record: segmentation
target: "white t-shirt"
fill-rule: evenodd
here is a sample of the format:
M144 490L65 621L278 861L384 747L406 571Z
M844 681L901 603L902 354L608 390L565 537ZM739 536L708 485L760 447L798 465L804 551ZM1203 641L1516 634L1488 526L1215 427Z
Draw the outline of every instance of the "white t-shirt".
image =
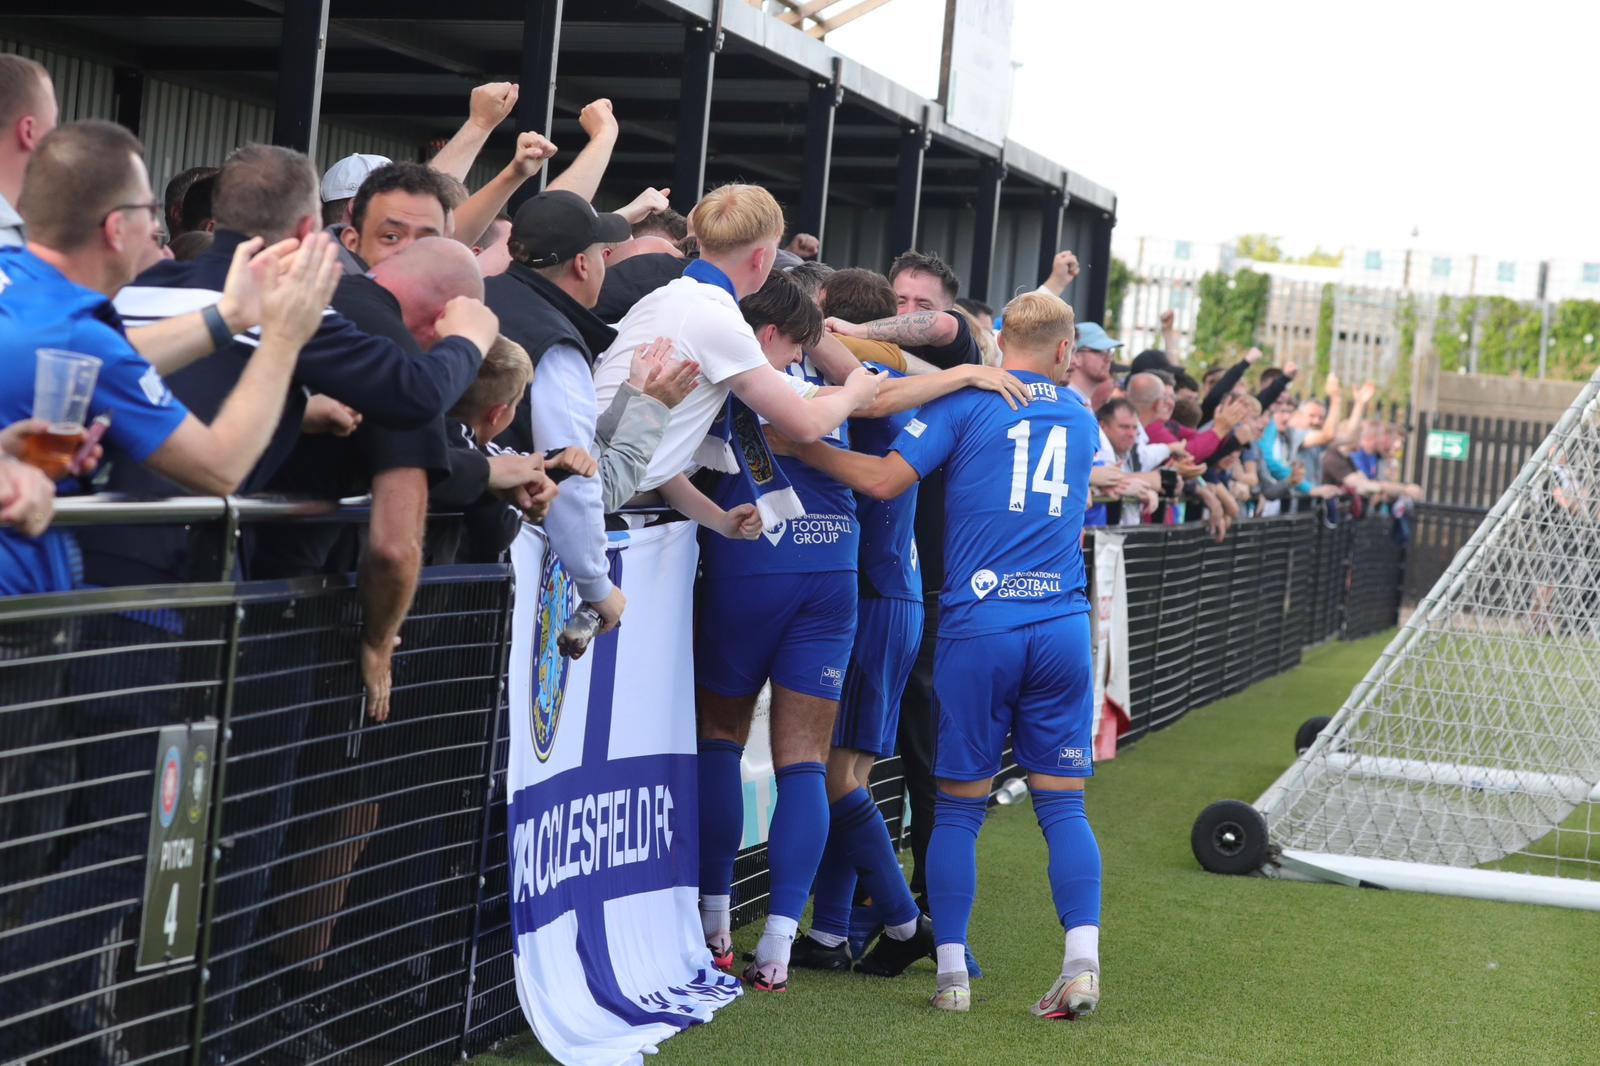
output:
M723 288L684 276L656 289L634 305L617 325L617 340L595 361L594 372L598 409L604 411L627 378L635 349L662 336L674 340L678 356L700 363L700 385L673 409L661 441L637 490L650 491L678 474L694 469L693 457L730 392L729 378L749 370L770 365L732 296Z

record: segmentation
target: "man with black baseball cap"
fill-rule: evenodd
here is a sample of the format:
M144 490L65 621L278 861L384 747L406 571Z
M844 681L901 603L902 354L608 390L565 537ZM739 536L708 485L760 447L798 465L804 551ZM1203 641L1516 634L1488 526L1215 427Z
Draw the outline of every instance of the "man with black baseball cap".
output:
M618 214L597 212L583 197L568 191L546 191L526 201L514 216L509 244L512 261L505 274L485 279L485 302L499 315L502 334L525 348L534 366L537 388L531 387L513 422L495 443L521 452L539 453L573 446L592 449L599 415L591 367L596 354L609 347L617 334L592 314L605 274L605 246L631 237L631 225ZM624 605L623 594L610 582L600 478L573 476L564 487L544 521L551 547L571 575L582 600L597 609L607 630L618 624Z

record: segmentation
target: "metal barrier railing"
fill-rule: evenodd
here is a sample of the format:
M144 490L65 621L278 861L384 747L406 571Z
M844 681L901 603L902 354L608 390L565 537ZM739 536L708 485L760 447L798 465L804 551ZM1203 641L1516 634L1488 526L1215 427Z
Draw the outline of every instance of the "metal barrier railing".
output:
M1128 601L1131 729L1121 737L1124 744L1175 721L1188 712L1299 664L1303 648L1337 636L1351 640L1396 624L1402 557L1390 516L1375 515L1355 520L1343 501L1290 515L1242 521L1219 545L1201 525L1120 527L1106 531L1124 535Z
M513 983L506 891L504 689L512 585L506 566L426 569L395 657L392 713L382 724L365 719L357 657L360 605L350 577L97 590L0 601L0 1062L312 1062L346 1055L373 1062L458 1057L524 1029ZM1305 515L1246 522L1220 546L1194 526L1126 530L1136 735L1297 662L1302 645L1382 622L1381 571L1393 585L1394 559L1374 563L1385 519L1330 523ZM257 520L360 519L361 505L206 498L180 501L62 501L61 522L213 522L230 531ZM765 857L752 851L741 866L743 916L760 907ZM898 759L881 763L873 795L899 825Z

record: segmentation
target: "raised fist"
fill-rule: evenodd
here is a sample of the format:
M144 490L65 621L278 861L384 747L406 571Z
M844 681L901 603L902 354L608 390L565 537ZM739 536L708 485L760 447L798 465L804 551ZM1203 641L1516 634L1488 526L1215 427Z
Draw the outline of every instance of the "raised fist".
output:
M614 136L618 133L618 124L613 112L612 102L607 98L600 98L589 103L581 111L579 117L580 126L591 140L606 134Z
M557 148L550 140L536 132L522 132L518 137L516 150L511 166L522 179L532 178L542 167L546 161L556 154Z
M475 87L471 92L469 108L469 121L483 130L493 130L510 114L518 99L519 91L517 84L509 82L494 82Z

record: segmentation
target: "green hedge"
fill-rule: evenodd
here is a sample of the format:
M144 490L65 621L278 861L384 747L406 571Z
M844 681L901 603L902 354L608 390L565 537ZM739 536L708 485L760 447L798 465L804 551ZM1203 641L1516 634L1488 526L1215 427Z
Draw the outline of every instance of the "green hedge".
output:
M1325 378L1331 367L1331 350L1333 341L1336 289L1331 282L1322 287L1319 310L1316 345L1316 361L1314 381L1320 384Z
M1255 343L1256 333L1265 320L1271 280L1270 276L1245 269L1231 276L1218 272L1206 273L1198 283L1200 305L1195 330L1195 349L1211 360L1231 361Z
M1107 290L1107 304L1105 312L1105 320L1101 325L1111 336L1116 336L1121 326L1120 317L1123 303L1128 289L1133 279L1132 269L1122 259L1112 258Z
M1538 376L1541 317L1540 307L1501 297L1439 298L1434 333L1434 348L1442 372L1470 371L1473 338L1477 338L1477 371L1484 374ZM1600 302L1571 300L1558 303L1551 308L1546 376L1553 379L1582 380L1591 376L1600 357Z

